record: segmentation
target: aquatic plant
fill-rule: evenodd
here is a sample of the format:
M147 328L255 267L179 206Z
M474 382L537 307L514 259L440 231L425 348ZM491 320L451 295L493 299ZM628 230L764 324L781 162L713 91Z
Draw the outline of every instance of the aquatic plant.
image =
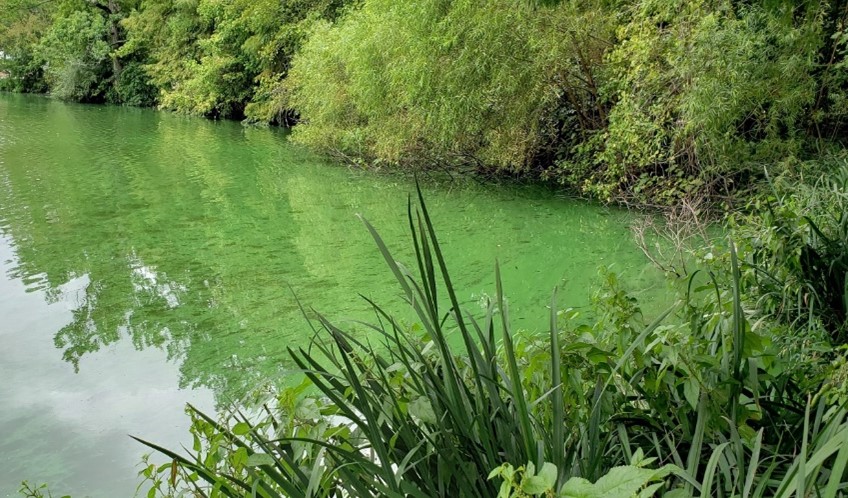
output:
M305 376L303 384L284 390L254 413L235 409L219 421L189 406L195 443L187 455L138 439L171 459L160 466L149 464L141 471L151 496L397 496L433 497L438 496L593 496L593 490L607 490L611 496L666 494L670 496L805 496L813 490L827 497L838 497L847 487L848 427L843 394L818 395L829 374L827 363L810 357L806 369L789 369L770 338L784 329L749 324L744 311L739 261L733 249L729 253L730 270L724 275L712 274L701 284L693 274L683 300L647 324L633 301L612 277L596 301L597 314L585 319L573 310L559 310L555 295L550 304L550 328L544 338L516 338L499 278L496 296L482 317L475 317L461 308L430 218L419 191L419 208L408 210L418 276L395 260L375 228L364 221L419 323L407 328L374 302L375 322L366 325L382 343L375 345L339 328L321 313L307 311L316 338L309 347L288 351ZM608 491L626 480L625 494Z

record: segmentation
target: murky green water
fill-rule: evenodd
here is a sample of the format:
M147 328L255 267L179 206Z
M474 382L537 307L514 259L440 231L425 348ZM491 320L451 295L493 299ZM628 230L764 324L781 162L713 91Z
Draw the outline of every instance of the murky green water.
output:
M376 225L400 259L409 261L405 214L407 195L415 189L408 179L357 172L331 165L287 144L283 133L135 109L68 105L40 98L0 94L0 496L14 496L21 479L50 482L54 492L96 497L133 496L141 448L125 435L136 434L174 446L185 440L182 407L186 400L209 409L242 393L249 385L286 378L285 347L304 344L310 336L289 288L305 303L338 320L369 317L359 292L395 310L403 310L396 287L356 214L360 213ZM636 288L658 289L661 280L631 243L626 214L561 199L542 189L482 186L468 182L425 186L426 195L462 298L472 309L494 291L492 272L495 258L500 260L515 325L531 330L544 325L551 288L563 286L561 302L585 306L600 265L612 265Z

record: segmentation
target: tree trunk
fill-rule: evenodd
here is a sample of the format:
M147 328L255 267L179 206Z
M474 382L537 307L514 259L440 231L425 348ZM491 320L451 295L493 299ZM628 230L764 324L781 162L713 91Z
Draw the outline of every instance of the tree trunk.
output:
M120 33L118 27L117 22L113 17L120 12L120 7L115 0L108 0L108 10L111 16L109 27L109 41L110 45L113 49L112 61L113 71L113 86L117 87L118 81L123 70L123 66L118 56L114 54L114 50L120 45Z

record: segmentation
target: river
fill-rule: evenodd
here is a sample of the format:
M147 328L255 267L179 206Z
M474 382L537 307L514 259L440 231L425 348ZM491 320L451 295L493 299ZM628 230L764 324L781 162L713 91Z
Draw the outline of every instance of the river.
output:
M416 188L407 176L368 173L328 163L288 143L286 133L141 109L63 104L46 98L0 94L0 496L15 496L22 480L49 483L54 496L133 497L143 448L126 436L131 433L173 447L189 442L183 407L187 401L211 411L240 397L253 386L293 379L284 349L305 344L311 335L293 296L338 322L369 317L362 294L397 312L404 312L398 289L357 214L374 224L400 260L412 263L406 218L407 198ZM601 266L610 266L648 299L661 294L662 279L634 246L628 228L630 214L564 198L538 187L424 180L423 189L463 303L476 310L494 293L493 267L499 260L514 327L531 331L544 327L551 290L558 285L563 306L586 306Z

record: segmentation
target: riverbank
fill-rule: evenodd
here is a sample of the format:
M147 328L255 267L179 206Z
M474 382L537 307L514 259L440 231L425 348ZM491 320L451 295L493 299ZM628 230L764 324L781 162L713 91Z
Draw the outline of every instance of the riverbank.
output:
M148 496L482 497L663 496L843 497L848 486L847 344L848 340L848 10L839 2L609 1L419 0L91 0L0 0L0 90L51 94L57 101L0 95L0 252L4 270L0 308L15 328L0 331L0 349L27 352L0 366L0 398L14 400L0 421L10 437L0 440L0 484L32 477L78 494L122 495L132 484L102 481L138 460L141 445L113 446L111 430L120 427L157 452L137 476ZM414 185L402 176L364 174L323 164L313 152L372 171L473 172L479 178L514 177L555 186L605 203L662 209L668 219L633 224L633 212L556 201L549 190L425 184L408 206ZM188 407L190 418L143 426L158 400L185 400L207 388L215 406ZM718 211L729 237L711 237L703 215ZM274 130L238 126L227 119L294 127L286 140ZM207 122L126 107L151 107L214 119ZM174 452L177 426L192 448ZM258 405L243 398L260 388ZM354 213L374 222L363 230ZM33 372L29 357L48 366ZM61 101L125 106L63 105Z
M0 69L10 74L1 85L14 91L47 92L65 100L151 106L192 114L295 126L294 139L317 151L358 164L384 168L445 168L527 175L609 203L667 206L694 199L725 201L765 180L764 165L775 175L827 159L845 146L845 10L827 2L750 5L721 2L638 2L630 4L547 2L390 2L386 0L312 0L292 5L272 1L194 2L112 0L88 3L5 0L0 5L7 14L0 25Z
M3 399L13 400L3 445L2 483L14 493L23 478L75 496L129 496L140 481L143 492L169 497L219 486L237 496L255 485L269 496L331 495L344 488L355 494L406 492L438 497L441 485L457 496L495 496L502 484L514 494L569 490L613 482L624 472L656 495L730 495L749 486L753 496L784 496L802 486L836 498L845 481L844 349L846 334L844 288L848 249L848 166L814 183L807 177L775 176L770 197L726 219L736 253L723 237L690 240L683 248L690 264L669 286L632 244L628 212L560 200L550 192L529 187L492 189L472 183L423 187L432 226L414 216L419 251L410 246L407 200L416 187L401 176L365 174L322 163L305 150L288 148L277 132L138 109L65 104L54 100L0 95L0 254L4 254L2 316L20 327L0 330L7 351L26 351L3 375ZM256 389L271 377L285 380L261 398L268 411L244 421L231 407L227 388ZM318 342L286 284L328 319L324 323L312 312ZM143 448L124 433L164 445L135 476ZM201 463L167 454L181 439ZM206 401L181 418L177 408L195 395ZM394 261L405 262L418 287L403 274L392 280ZM384 452L379 465L347 449ZM355 212L374 222L380 239L371 238ZM375 313L357 294L367 295L395 320ZM673 307L661 321L649 308L661 304ZM434 239L452 278L447 284ZM43 376L34 375L31 359L38 358ZM403 304L412 292L418 311ZM235 407L257 405L240 398Z

